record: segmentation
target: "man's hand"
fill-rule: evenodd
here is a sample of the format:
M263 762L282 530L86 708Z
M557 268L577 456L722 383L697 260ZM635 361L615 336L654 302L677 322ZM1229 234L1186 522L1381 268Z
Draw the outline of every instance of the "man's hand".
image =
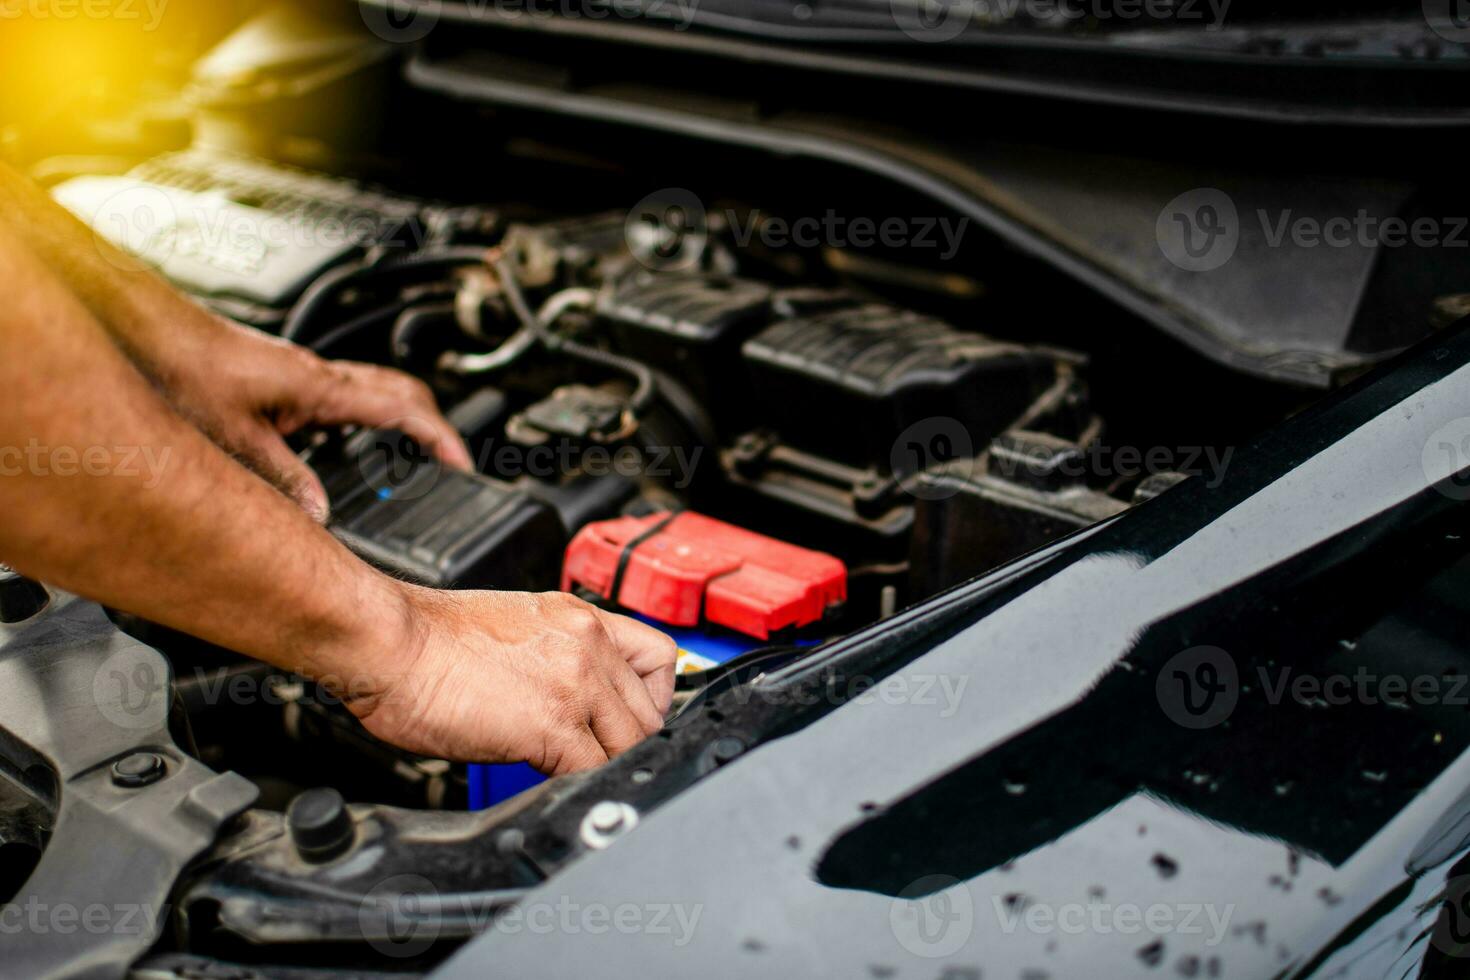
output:
M0 447L32 444L76 456L99 450L147 451L162 465L149 479L129 465L62 474L33 466L0 478L0 513L25 515L23 520L0 521L0 558L30 576L334 686L375 734L412 750L469 761L528 761L549 772L567 772L596 765L657 730L672 697L675 649L672 640L649 628L560 594L440 593L405 585L369 567L302 513L324 516L326 500L318 481L287 447L283 438L307 425L359 424L403 430L450 465L468 466L468 454L422 384L392 370L324 361L308 351L217 319L149 273L126 274L102 256L106 248L33 188L0 167L0 282L21 284L0 312ZM303 504L300 509L219 450L220 443Z
M0 165L0 223L22 231L27 244L87 307L123 351L154 382L177 411L265 479L287 494L320 523L327 517L326 495L315 475L287 446L283 438L308 425L390 426L409 435L449 466L468 469L471 461L461 440L438 410L427 387L405 374L376 366L324 361L305 349L225 321L178 293L154 274L95 235L18 174Z
M673 695L676 648L671 638L630 618L604 612L565 593L442 592L405 586L412 650L404 651L400 670L374 693L348 703L369 731L386 741L433 757L477 761L527 761L542 772L557 774L595 767L661 729Z
M428 386L404 373L372 365L321 359L307 349L253 330L220 321L201 310L196 315L213 321L198 328L194 336L205 338L188 348L189 363L173 365L165 352L153 351L144 365L176 409L216 442L289 496L319 522L326 522L328 507L327 495L315 473L286 445L285 437L308 426L353 424L392 428L413 437L424 449L451 467L471 469L471 458L462 440L439 410Z

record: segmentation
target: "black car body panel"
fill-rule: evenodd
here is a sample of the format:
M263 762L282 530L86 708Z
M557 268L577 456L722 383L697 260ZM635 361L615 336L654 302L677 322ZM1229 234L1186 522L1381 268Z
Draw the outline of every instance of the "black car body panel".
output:
M855 0L817 5L784 2L653 0L609 4L569 2L554 12L542 3L486 4L463 0L362 0L368 22L400 40L420 40L441 23L488 28L525 36L552 35L566 44L584 38L669 54L692 53L728 67L797 68L832 75L1074 104L1316 127L1359 125L1397 129L1462 127L1470 118L1446 86L1465 68L1464 27L1449 3L1438 1L1281 8L1194 0L1151 8L1150 15L1106 4L987 4L956 0ZM1027 15L1047 8L1056 13L1049 24ZM1376 76L1374 85L1360 84L1364 73Z
M727 977L762 971L849 976L973 975L1130 976L1156 966L1188 976L1399 975L1462 921L1438 921L1444 898L1460 894L1470 737L1463 700L1449 697L1470 669L1463 638L1470 531L1463 508L1464 476L1443 470L1437 442L1465 425L1470 331L1458 330L1326 404L1302 414L1239 454L1224 485L1212 492L1195 479L1099 529L989 595L983 580L843 643L815 663L792 667L761 682L773 691L856 662L910 661L862 698L755 749L661 807L609 851L588 856L522 901L522 908L680 905L705 928L665 932L492 930L447 965L444 976L571 976L616 961L620 972L667 976L691 968ZM1444 684L1432 700L1393 691L1373 702L1280 694L1282 678L1352 676L1361 668L1373 679L1427 677ZM1026 909L1112 909L1114 928L1027 927ZM1167 935L1122 919L1124 908L1174 915ZM931 896L944 898L948 914L925 932L919 922ZM741 731L742 712L724 695L722 731ZM940 640L915 626L948 606ZM1416 646L1417 663L1404 658L1405 634L1438 641ZM940 696L944 679L968 682L955 702ZM636 750L609 770L648 765Z

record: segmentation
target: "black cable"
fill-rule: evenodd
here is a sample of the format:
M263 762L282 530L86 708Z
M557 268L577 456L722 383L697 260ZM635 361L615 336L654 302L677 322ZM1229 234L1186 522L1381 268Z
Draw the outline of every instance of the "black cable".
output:
M312 282L288 313L280 334L284 339L299 342L306 328L323 308L350 282L356 280L368 267L367 263L359 262L339 266L325 273Z
M344 342L372 329L389 326L406 311L412 308L412 303L405 301L399 301L383 307L377 308L352 319L334 328L306 345L317 354L328 356L333 349Z
M392 254L378 261L365 261L339 266L318 277L301 296L288 314L281 332L282 338L300 342L317 316L347 288L360 282L382 278L391 279L407 274L429 271L461 265L484 263L488 250L479 246L454 246L410 253L406 255Z
M394 322L390 335L390 350L394 361L401 367L408 362L415 337L433 322L452 321L455 313L455 303L447 302L413 306L400 313Z
M666 373L652 368L658 388L658 393L664 403L705 446L716 446L718 439L712 418L689 389Z
M628 541L621 550L608 597L610 602L618 605L628 566L636 549L644 543L662 533L678 514L673 512L660 519Z
M548 330L531 309L525 298L509 261L503 258L493 263L500 280L502 290L513 312L520 321L534 332L539 342L549 351L560 352L576 359L628 375L635 380L635 389L629 400L629 409L634 418L644 415L658 395L658 385L653 372L649 367L634 359L581 344L554 334Z

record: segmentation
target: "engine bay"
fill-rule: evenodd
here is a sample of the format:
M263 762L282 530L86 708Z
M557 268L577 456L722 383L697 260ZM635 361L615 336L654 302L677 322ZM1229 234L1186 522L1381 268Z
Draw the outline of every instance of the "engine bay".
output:
M322 479L333 506L329 527L353 551L389 573L435 588L563 589L671 632L681 646L678 705L716 679L777 655L788 660L1158 495L1187 477L1218 481L1241 427L1212 405L1172 405L1157 438L1115 432L1091 395L1103 383L1126 425L1155 420L1142 361L1133 377L1095 377L1090 350L1058 344L1038 323L1013 323L973 279L833 249L766 251L740 220L772 222L753 204L712 212L682 187L654 192L630 209L507 220L503 204L443 203L230 153L195 148L152 159L119 177L78 176L52 188L56 198L117 244L145 259L217 312L300 343L322 355L396 366L426 381L472 451L475 473L445 470L398 431L318 433L298 446ZM540 780L527 766L466 766L412 757L374 741L320 687L248 663L220 666L224 652L122 616L125 629L172 655L203 759L260 781L278 808L329 769L348 800L480 810ZM221 709L220 684L244 673L273 696ZM1197 439L1168 444L1189 423ZM229 715L266 710L275 720Z
M373 737L342 701L345 691L0 570L0 903L21 895L48 852L58 895L87 888L151 908L147 936L107 937L137 980L420 975L435 969L521 902L735 761L856 701L872 705L884 681L978 621L973 611L1064 553L1082 555L1066 595L1033 597L1001 652L1053 650L1067 680L1112 698L1068 720L1049 664L951 668L905 696L934 710L881 731L953 743L882 794L850 777L878 754L854 740L823 749L830 778L854 785L823 831L771 833L800 902L810 881L888 899L928 868L937 821L966 855L975 814L1015 814L976 863L998 874L1069 827L1118 817L1141 785L1153 827L1194 808L1213 824L1256 827L1229 806L1295 807L1315 782L1409 804L1412 779L1395 786L1386 763L1292 772L1324 747L1220 726L1168 756L1150 661L1082 662L1111 590L1148 552L1245 498L1189 496L1225 485L1239 449L1259 451L1245 487L1282 483L1324 400L1470 311L1457 251L1366 240L1339 249L1252 233L1250 215L1325 224L1355 211L1402 222L1463 212L1462 183L1439 151L1414 162L1396 141L1281 126L1273 160L1212 117L1107 116L1089 102L1039 113L1036 102L933 84L913 64L874 58L875 74L783 63L791 55L659 42L625 24L433 3L438 30L409 37L377 0L346 12L265 11L191 68L182 111L170 93L133 140L95 140L95 155L33 153L32 176L91 230L223 318L335 358L395 368L421 381L470 449L471 470L448 469L406 434L419 422L297 433L289 442L326 488L331 534L390 576L433 588L566 592L666 631L679 646L675 697L663 730L599 768L549 780L525 764L491 765L420 756ZM1237 591L1216 610L1207 554L1182 574L1265 662L1297 639L1286 586ZM946 723L967 682L1001 691L1024 681L1029 699L1003 752ZM1139 820L1100 838L1099 854L1149 850L1143 890L1180 884ZM1187 249L1219 200L1247 225L1218 269ZM1295 754L1264 783L1218 784L1239 759ZM1087 746L1137 711L1147 711L1123 746ZM1186 520L1150 503L1178 489L1195 506ZM758 939L729 932L733 958L763 953ZM1185 254L1172 253L1168 218L1183 218ZM61 963L70 952L55 934L35 946ZM1231 939L1286 960L1248 928ZM738 806L705 799L703 812L738 820ZM1251 615L1274 625L1268 643L1245 628ZM1347 806L1321 795L1306 821ZM1274 571L1274 541L1246 557ZM1435 732L1425 758L1459 745ZM1204 612L1177 629L1210 636ZM1182 71L1180 95L1212 83ZM1217 970L1185 956L1181 976ZM1124 962L1163 963L1144 946ZM1345 627L1329 652L1357 648Z
M203 142L106 174L72 173L52 182L51 194L107 240L141 259L217 314L332 357L396 367L424 381L471 451L473 471L446 469L398 429L316 432L292 438L330 497L329 529L352 551L389 574L438 589L564 590L667 631L680 647L675 700L664 732L599 772L547 782L527 765L473 765L410 754L371 737L330 688L119 612L111 622L169 661L129 663L125 676L168 677L169 735L190 760L245 778L256 798L177 887L163 965L186 971L199 955L230 962L350 963L411 969L434 965L530 887L629 830L642 814L761 743L865 693L888 668L856 671L828 653L876 623L926 622L904 611L1113 519L1188 480L1219 484L1238 444L1317 398L1318 391L1247 374L1188 349L949 212L922 206L882 183L833 181L831 199L861 213L934 213L889 224L803 203L830 174L819 169L782 187L706 160L683 185L647 192L649 174L556 198L599 167L569 150L536 145L511 153L522 177L486 199L479 181L438 180L418 155L393 165L312 169ZM460 919L433 918L430 941L401 944L403 895L457 903ZM36 820L6 840L38 859L50 834L43 786L26 804ZM749 699L752 685L795 671L798 701ZM376 898L391 871L395 898L380 917Z
M800 218L671 186L630 204L612 187L608 207L566 213L513 201L455 200L199 146L154 157L121 174L68 176L51 193L107 240L149 263L215 313L334 357L398 367L425 382L472 452L472 472L444 468L398 428L317 432L292 438L330 497L329 529L352 551L389 574L438 589L564 590L667 631L680 646L675 699L664 732L600 771L550 782L526 765L465 764L408 753L371 737L331 688L122 613L108 612L114 626L167 657L167 668L133 652L123 678L152 677L169 699L168 733L188 758L244 779L231 792L256 796L179 885L157 967L178 973L207 962L355 964L413 970L434 966L529 888L632 828L642 814L761 743L867 692L887 669L828 666L829 652L874 623L930 620L903 611L1144 504L1185 480L1221 481L1239 439L1315 397L1312 392L1244 377L1152 336L1149 356L1137 354L1138 327L1096 301L1045 316L1034 297L1070 288L1057 276L978 246L1004 273L984 280L956 261L919 265L902 248L801 246ZM50 835L44 787L28 798L34 827L6 839L38 860ZM795 671L795 700L750 698L751 686ZM404 911L404 899L456 906L425 924ZM52 614L98 628L75 601ZM1167 369L1172 358L1191 364L1187 380Z

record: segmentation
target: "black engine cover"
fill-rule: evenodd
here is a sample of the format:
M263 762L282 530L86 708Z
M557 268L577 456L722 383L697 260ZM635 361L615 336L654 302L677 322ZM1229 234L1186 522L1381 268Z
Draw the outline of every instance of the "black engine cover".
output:
M888 468L896 439L911 425L925 419L949 417L962 423L975 446L982 446L1016 420L1055 378L1055 362L1042 352L957 330L932 317L879 304L862 304L776 322L742 345L763 417L789 443L854 466Z

